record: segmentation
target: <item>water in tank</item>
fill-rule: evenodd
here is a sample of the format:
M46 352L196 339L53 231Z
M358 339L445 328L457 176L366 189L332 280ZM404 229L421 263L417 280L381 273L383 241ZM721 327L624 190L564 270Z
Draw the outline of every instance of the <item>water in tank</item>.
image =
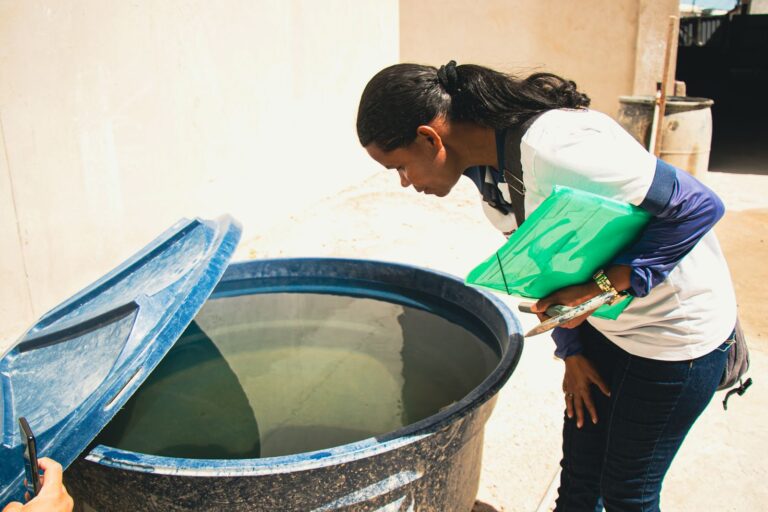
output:
M475 332L430 311L376 299L315 293L262 293L210 298L170 352L114 419L105 428L93 443L149 454L183 458L226 459L270 457L324 449L387 433L431 415L461 399L487 377L500 360L499 349L486 344L493 336Z

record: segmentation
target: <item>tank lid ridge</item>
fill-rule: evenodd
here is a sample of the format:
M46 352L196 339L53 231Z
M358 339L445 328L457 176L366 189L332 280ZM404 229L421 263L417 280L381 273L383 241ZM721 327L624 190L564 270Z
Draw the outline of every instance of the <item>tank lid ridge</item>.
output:
M0 429L3 443L0 447L0 503L23 499L24 462L17 417L26 416L35 435L39 456L53 458L66 467L74 461L133 394L172 347L206 301L226 270L241 235L241 226L231 216L224 215L212 220L183 218L119 266L42 316L0 359Z

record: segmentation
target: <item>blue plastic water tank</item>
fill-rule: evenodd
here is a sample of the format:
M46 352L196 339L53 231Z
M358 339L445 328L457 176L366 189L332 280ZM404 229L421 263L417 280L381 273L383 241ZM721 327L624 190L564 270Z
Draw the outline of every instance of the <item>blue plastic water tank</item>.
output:
M66 483L80 510L250 510L310 511L341 510L390 511L401 510L470 511L479 482L484 426L494 406L496 394L512 373L520 357L523 343L519 322L502 301L449 275L406 265L372 261L337 259L291 259L250 261L228 264L240 230L230 218L180 223L107 276L43 317L4 357L0 366L11 377L3 382L2 424L5 436L0 473L6 490L0 502L19 497L22 474L12 462L20 447L13 441L15 416L27 415L38 435L41 454L58 459L67 467ZM318 451L254 459L197 459L156 456L91 443L163 358L209 297L231 294L259 294L284 292L320 293L378 299L427 311L464 326L494 349L500 360L480 384L459 400L422 420L374 437ZM85 371L73 378L89 382L66 399L56 398L60 409L40 398L18 398L30 369L43 365L48 372Z

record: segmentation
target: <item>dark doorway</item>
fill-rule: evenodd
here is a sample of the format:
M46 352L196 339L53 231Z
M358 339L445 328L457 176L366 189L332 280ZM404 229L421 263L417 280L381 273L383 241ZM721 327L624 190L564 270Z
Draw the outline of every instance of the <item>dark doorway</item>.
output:
M768 174L768 15L752 15L733 11L725 16L705 16L681 19L677 69L677 79L686 82L688 96L713 98L713 138L709 171L756 174Z

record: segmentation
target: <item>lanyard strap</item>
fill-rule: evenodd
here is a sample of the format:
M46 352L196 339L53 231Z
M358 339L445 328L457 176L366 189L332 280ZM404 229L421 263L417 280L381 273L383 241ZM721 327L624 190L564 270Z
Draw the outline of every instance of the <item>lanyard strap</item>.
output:
M511 205L519 228L525 220L525 209L524 205L525 195L525 188L523 178L523 172L521 160L520 144L523 136L530 127L544 112L532 116L524 122L508 129L496 130L496 138L497 158L501 180L506 182L510 191ZM509 161L505 158L509 156Z

